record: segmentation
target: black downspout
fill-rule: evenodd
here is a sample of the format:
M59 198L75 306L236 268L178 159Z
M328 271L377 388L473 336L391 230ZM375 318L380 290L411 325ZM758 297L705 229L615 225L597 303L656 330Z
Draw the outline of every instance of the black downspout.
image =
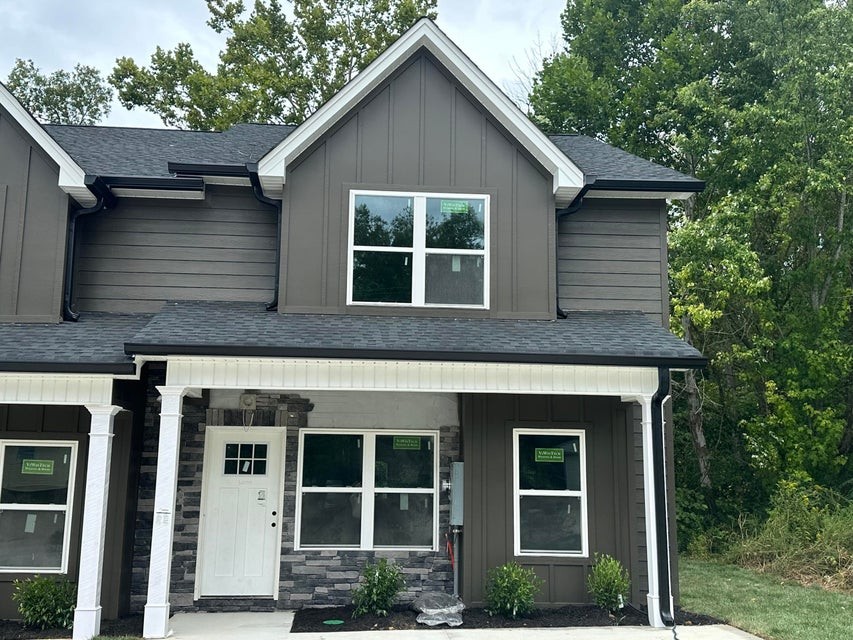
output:
M264 194L258 175L258 163L247 163L246 167L255 197L260 202L274 207L277 214L277 230L276 257L274 281L274 293L273 300L265 306L267 311L276 311L278 307L278 302L280 279L281 257L282 215L282 201L270 198Z
M665 441L663 411L663 402L670 392L670 373L668 368L660 367L658 371L659 384L656 392L652 399L652 457L654 478L655 518L657 554L657 565L659 592L659 605L661 620L668 626L674 626L674 614L670 606L672 594L668 509L666 485Z
M555 279L557 291L556 302L556 314L559 319L565 319L569 315L560 307L559 288L559 261L556 256L559 250L559 222L564 218L578 211L581 207L583 203L583 197L590 188L594 181L594 179L585 184L567 207L555 210L556 216L555 243L556 241L555 254Z
M75 322L79 320L79 313L72 310L72 303L76 242L76 235L77 221L80 217L98 212L113 207L115 203L115 198L107 186L103 183L99 177L86 175L84 183L97 198L96 203L91 207L72 210L69 214L68 224L66 232L65 273L63 291L63 308L62 315L64 320Z

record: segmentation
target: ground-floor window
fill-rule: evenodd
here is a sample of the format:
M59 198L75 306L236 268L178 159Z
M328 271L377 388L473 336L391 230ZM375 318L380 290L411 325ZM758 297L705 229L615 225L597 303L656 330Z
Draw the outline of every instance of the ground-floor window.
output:
M77 446L75 442L51 441L0 440L0 571L13 572L63 573L67 571L69 550L70 528Z
M513 433L514 445L514 540L516 555L545 555L588 556L586 473L585 466L585 438L582 430L534 429L515 429Z
M437 549L438 469L437 432L343 431L302 430L299 444L296 538L296 548L339 548L374 549L378 548Z

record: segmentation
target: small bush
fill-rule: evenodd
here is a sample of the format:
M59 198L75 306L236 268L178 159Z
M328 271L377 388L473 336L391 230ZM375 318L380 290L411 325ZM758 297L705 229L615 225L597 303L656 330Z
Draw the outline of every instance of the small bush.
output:
M392 604L404 586L404 581L400 569L395 565L382 558L375 565L367 564L361 573L362 581L353 591L353 604L355 608L353 616L357 617L369 614L380 616L387 616Z
M73 621L74 610L76 603L76 586L67 580L35 575L31 578L14 581L14 591L11 598L18 603L18 610L26 626L40 629L61 628L71 628Z
M607 554L596 554L596 559L587 582L588 590L596 605L615 615L623 608L629 595L630 581L628 573L620 562Z
M489 615L501 615L512 619L530 614L534 609L534 600L543 583L532 569L526 569L514 562L491 569L488 573L485 595Z

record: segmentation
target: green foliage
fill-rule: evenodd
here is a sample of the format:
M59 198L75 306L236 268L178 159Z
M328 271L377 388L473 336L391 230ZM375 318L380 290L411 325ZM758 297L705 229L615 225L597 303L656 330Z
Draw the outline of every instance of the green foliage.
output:
M102 77L99 71L93 67L77 64L71 72L60 70L45 75L31 60L16 59L15 64L5 83L8 89L35 118L43 123L83 125L96 124L109 114L112 97L112 89Z
M805 583L817 583L831 587L849 590L853 589L853 503L834 492L802 478L798 480L782 481L772 499L772 505L767 520L757 532L733 547L727 556L738 564L770 572Z
M499 567L493 568L488 572L485 590L485 598L488 612L492 615L499 615L513 619L533 613L535 596L539 593L543 582L532 569L523 567L515 562L510 562Z
M436 0L327 0L321 3L310 0L256 0L248 12L242 0L207 0L210 17L207 23L216 33L228 36L215 73L208 71L197 61L190 45L183 42L171 51L157 47L147 68L126 57L119 59L109 79L118 92L121 103L128 108L141 107L158 115L166 125L199 129L224 129L237 122L273 122L299 124L376 57L421 16L435 17Z
M628 599L630 587L630 579L627 571L618 560L606 554L595 554L595 562L587 579L587 588L592 597L595 604L612 614L617 615L624 606Z
M405 585L401 571L396 564L390 563L383 557L375 564L367 564L362 571L362 581L352 592L354 611L353 616L357 617L369 614L380 616L387 616L390 609L398 595Z
M12 598L18 605L18 609L25 626L42 629L63 628L71 628L73 622L74 608L76 604L76 586L67 580L35 575L37 576L23 580L15 580Z

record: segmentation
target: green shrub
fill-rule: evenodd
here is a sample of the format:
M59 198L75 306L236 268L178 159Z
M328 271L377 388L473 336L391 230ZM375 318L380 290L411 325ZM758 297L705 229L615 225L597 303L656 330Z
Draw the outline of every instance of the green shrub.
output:
M18 603L18 610L25 625L31 627L42 629L57 628L71 628L73 621L74 608L76 604L76 586L67 580L35 575L31 578L14 581L14 591L11 598Z
M377 564L367 564L361 573L362 581L353 591L354 617L370 614L386 617L394 601L404 586L404 582L401 570L395 565L383 558L379 560Z
M606 554L596 554L594 564L588 577L587 586L595 604L615 615L623 608L628 598L630 587L630 580L627 571L619 561Z
M530 614L534 609L534 600L543 583L532 569L527 569L513 562L492 569L488 572L485 596L488 612L492 615L501 615L512 619Z

